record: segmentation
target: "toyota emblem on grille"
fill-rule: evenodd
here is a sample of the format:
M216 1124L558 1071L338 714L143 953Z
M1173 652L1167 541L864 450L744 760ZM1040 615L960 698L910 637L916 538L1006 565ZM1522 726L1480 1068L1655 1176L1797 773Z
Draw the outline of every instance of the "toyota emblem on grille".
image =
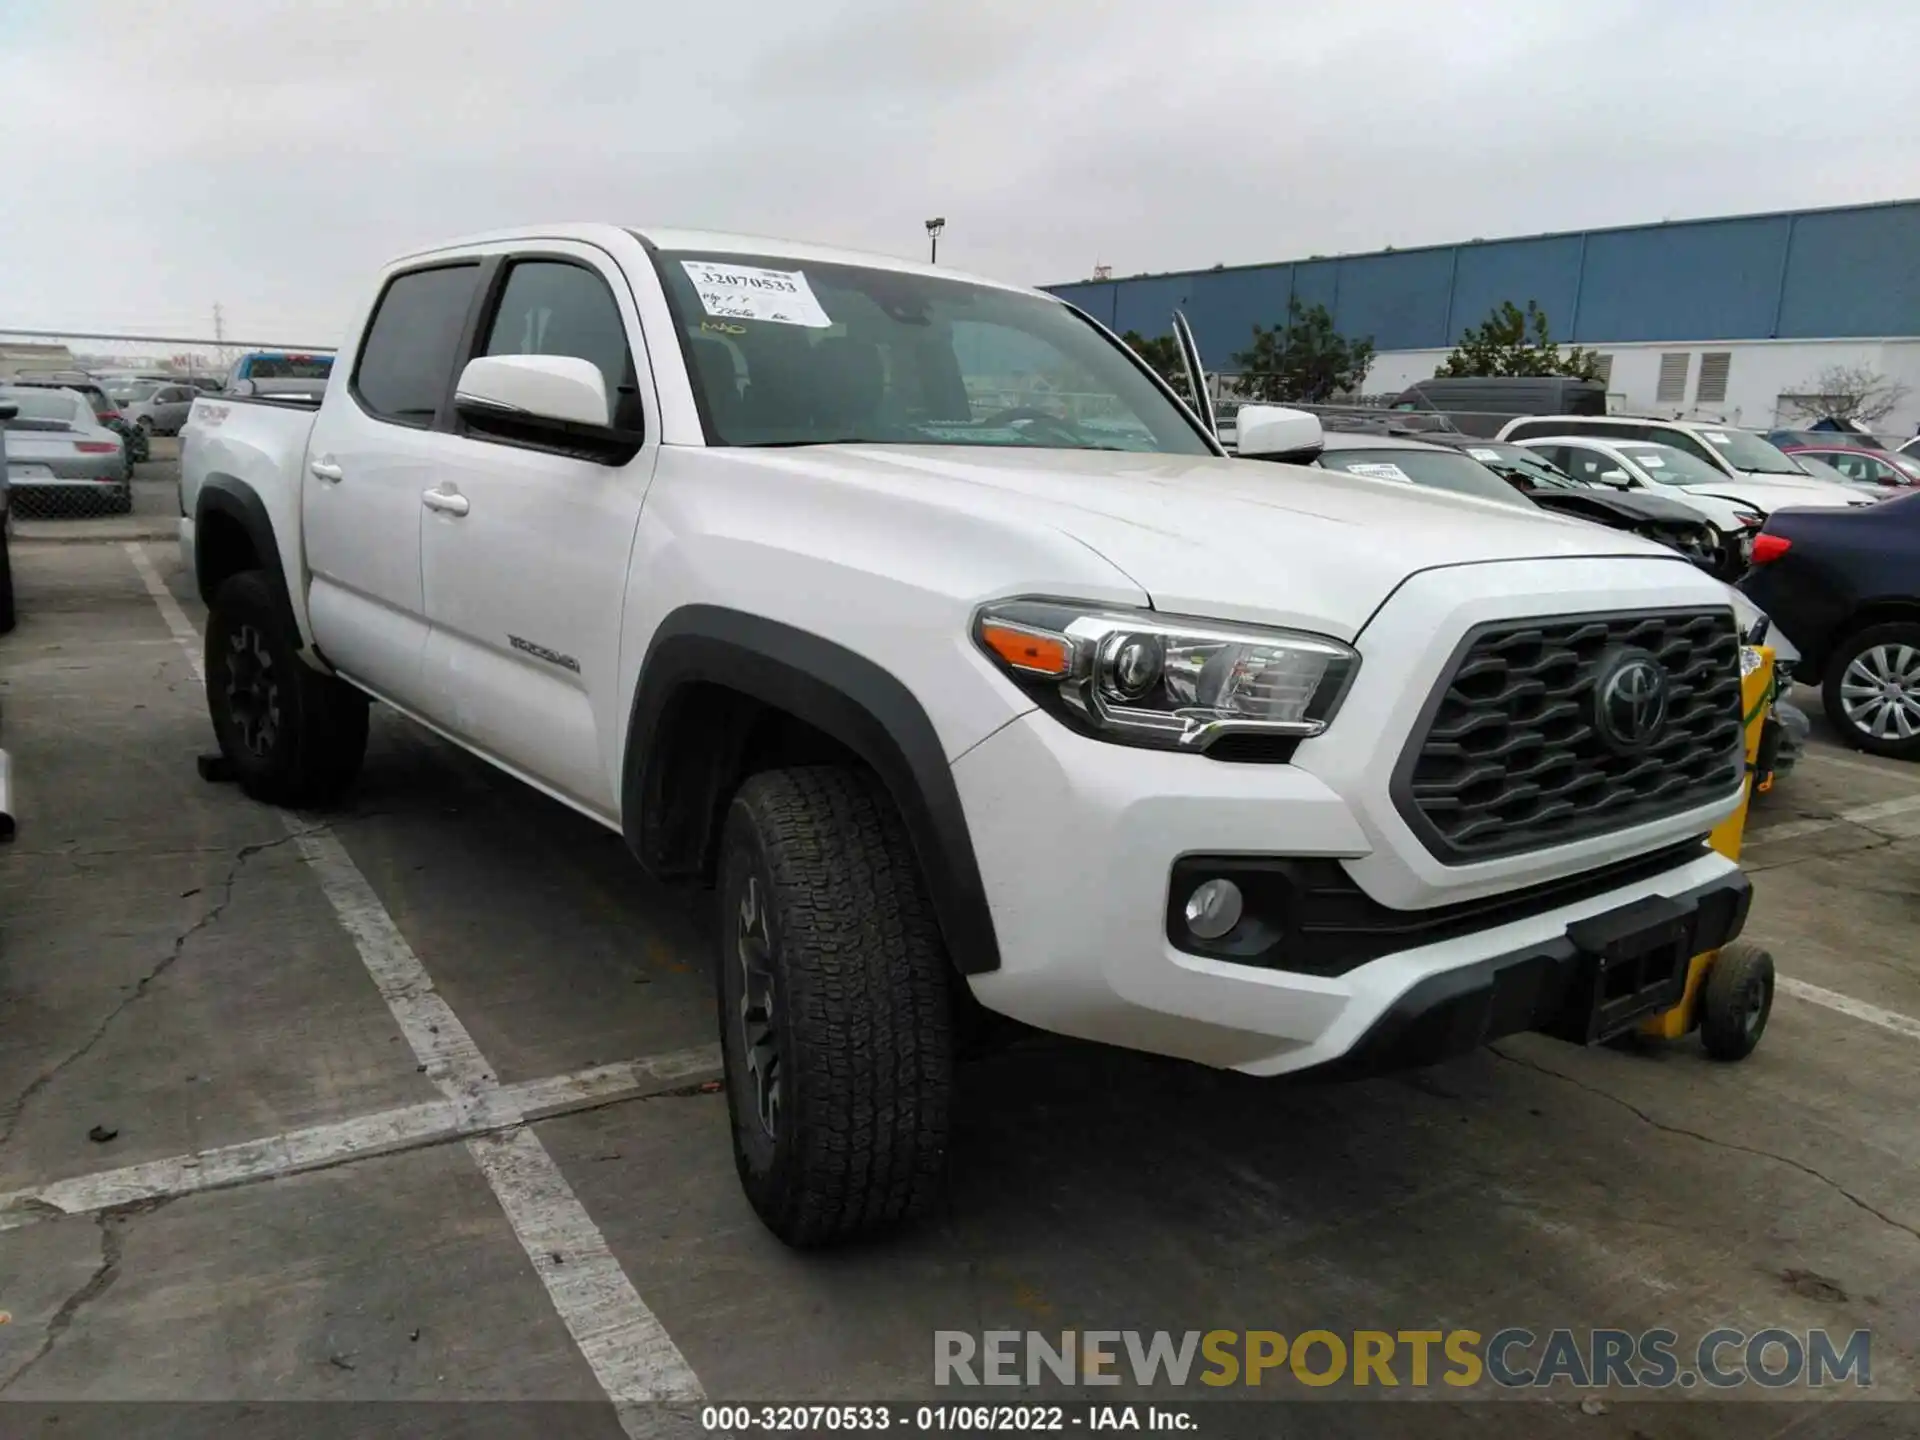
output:
M1667 718L1668 688L1666 672L1650 654L1630 651L1616 657L1610 665L1603 667L1596 689L1595 722L1601 737L1617 750L1638 750L1652 743L1660 734Z

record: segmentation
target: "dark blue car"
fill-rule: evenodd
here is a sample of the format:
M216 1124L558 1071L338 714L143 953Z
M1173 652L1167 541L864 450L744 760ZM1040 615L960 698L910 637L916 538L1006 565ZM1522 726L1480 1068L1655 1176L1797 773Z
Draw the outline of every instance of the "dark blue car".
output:
M1751 568L1737 587L1765 611L1801 654L1798 678L1821 684L1828 717L1845 741L1869 753L1908 760L1920 759L1920 492L1909 492L1864 509L1783 509L1774 512L1754 540Z

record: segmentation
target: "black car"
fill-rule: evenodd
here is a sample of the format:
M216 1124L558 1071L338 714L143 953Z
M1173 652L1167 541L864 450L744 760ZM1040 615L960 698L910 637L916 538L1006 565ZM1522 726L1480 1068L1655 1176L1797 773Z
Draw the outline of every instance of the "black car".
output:
M1754 541L1752 567L1737 587L1758 605L1801 653L1797 674L1822 683L1824 708L1845 741L1872 754L1920 760L1920 493L1908 493L1864 509L1785 509L1774 512Z
M1456 434L1421 434L1420 440L1460 450L1489 469L1539 507L1641 535L1683 553L1702 568L1718 573L1726 568L1715 529L1693 508L1662 496L1628 491L1576 479L1525 446Z
M1324 448L1317 463L1326 468L1448 490L1517 505L1530 505L1639 534L1678 551L1705 570L1714 571L1719 556L1710 528L1690 509L1659 497L1629 495L1586 487L1522 448L1450 434L1423 433L1416 438L1376 428L1326 428ZM1520 483L1501 471L1516 472L1525 467Z

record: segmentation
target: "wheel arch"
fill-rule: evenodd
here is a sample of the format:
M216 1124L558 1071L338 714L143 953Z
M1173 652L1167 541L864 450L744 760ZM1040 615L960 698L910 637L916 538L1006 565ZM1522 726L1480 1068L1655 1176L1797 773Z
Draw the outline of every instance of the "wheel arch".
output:
M621 777L622 830L628 845L645 868L661 878L711 878L726 804L743 778L768 764L812 763L834 755L856 759L877 774L901 814L954 967L967 975L998 969L999 955L992 917L961 800L938 735L919 700L898 678L865 657L820 636L766 618L715 606L690 604L669 614L651 639L632 700Z
M194 535L195 587L203 602L211 605L221 583L246 568L263 570L280 601L291 609L291 601L269 512L259 494L246 482L230 476L212 475L204 480L197 495Z
M1920 624L1920 598L1884 597L1868 601L1856 607L1834 631L1821 650L1818 660L1819 670L1824 671L1855 636L1866 630L1885 624L1902 622Z

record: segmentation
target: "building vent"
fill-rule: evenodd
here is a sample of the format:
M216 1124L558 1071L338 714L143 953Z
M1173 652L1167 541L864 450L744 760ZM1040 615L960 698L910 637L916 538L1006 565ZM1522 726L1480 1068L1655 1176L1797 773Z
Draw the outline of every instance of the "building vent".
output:
M1601 354L1596 357L1595 379L1605 387L1610 387L1614 356L1610 354Z
M1685 400L1691 357L1690 352L1661 354L1656 393L1656 404L1682 404Z
M1732 353L1728 352L1707 352L1702 355L1697 385L1696 402L1703 404L1718 404L1726 402Z

